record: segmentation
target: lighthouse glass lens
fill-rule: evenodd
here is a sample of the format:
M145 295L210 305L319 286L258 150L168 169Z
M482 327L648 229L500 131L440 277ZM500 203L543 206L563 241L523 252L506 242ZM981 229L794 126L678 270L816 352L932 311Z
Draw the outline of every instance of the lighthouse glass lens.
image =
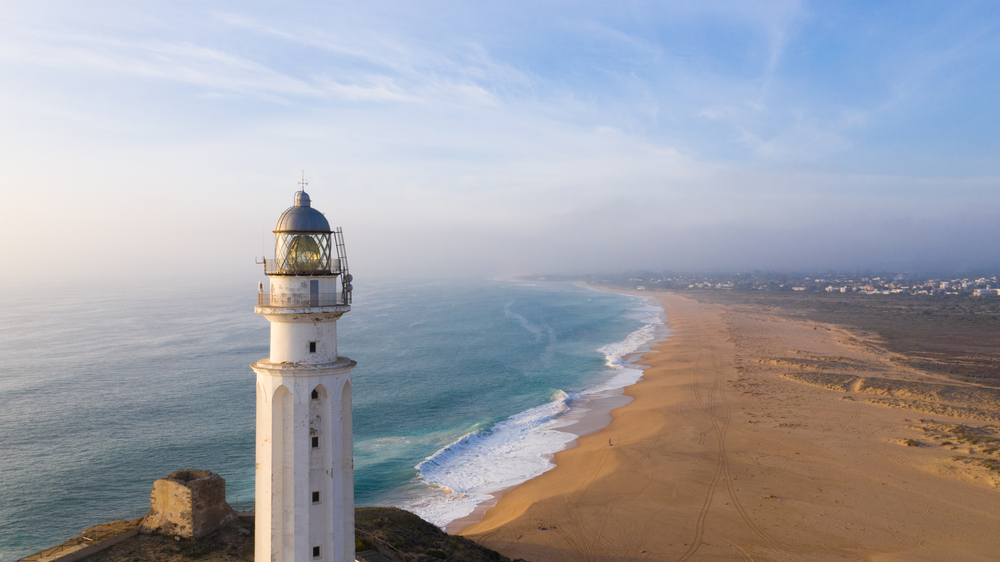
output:
M277 233L275 257L278 265L276 272L291 274L314 273L326 272L330 270L330 254L331 250L330 235L325 233L311 234Z
M300 271L312 271L320 269L322 258L319 246L315 240L309 235L296 235L289 244L288 259L289 265L294 269Z

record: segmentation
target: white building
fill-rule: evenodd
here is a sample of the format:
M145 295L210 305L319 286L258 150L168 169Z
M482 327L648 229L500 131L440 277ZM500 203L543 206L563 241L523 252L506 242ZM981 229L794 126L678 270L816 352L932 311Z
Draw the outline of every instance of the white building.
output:
M268 293L261 284L256 311L270 322L270 356L251 365L257 375L255 509L255 560L267 562L348 562L354 560L353 443L352 426L351 371L357 362L338 355L336 321L350 309L351 286L340 228L333 232L325 216L311 207L310 199L304 190L295 194L295 204L281 215L276 228L275 260L265 259L265 273L269 278Z

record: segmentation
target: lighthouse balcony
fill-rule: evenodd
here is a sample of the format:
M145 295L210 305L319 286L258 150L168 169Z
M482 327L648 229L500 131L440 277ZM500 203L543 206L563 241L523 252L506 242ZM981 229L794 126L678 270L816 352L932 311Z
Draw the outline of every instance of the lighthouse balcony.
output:
M270 293L260 292L258 296L258 306L298 308L315 307L326 307L346 305L350 305L352 300L350 292L292 294Z
M326 257L311 259L282 259L264 258L264 265L265 275L319 276L338 275L344 273L341 264L342 260L338 258L330 259Z

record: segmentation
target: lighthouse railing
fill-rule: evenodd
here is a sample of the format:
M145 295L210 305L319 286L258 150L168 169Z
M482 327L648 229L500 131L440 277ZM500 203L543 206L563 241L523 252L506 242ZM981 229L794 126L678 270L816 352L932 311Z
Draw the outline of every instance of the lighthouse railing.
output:
M287 294L260 292L258 295L258 306L285 307L321 307L345 305L351 303L350 293L341 292L331 293L321 293Z
M318 269L305 269L297 264L290 263L286 260L279 260L272 258L264 258L263 261L265 275L279 275L283 274L292 275L305 275L309 274L322 275L339 275L343 273L342 260L338 258L328 259L318 262ZM329 267L324 266L328 263Z

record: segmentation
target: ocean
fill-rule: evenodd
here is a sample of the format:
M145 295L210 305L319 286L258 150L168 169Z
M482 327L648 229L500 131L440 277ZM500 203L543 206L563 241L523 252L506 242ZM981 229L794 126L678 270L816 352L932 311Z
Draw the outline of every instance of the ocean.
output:
M9 301L0 312L0 561L10 562L73 537L88 525L144 515L153 481L180 468L210 469L225 477L230 504L253 504L255 376L248 365L268 355L268 322L253 313L257 287L220 284L200 287L152 286L121 291L63 291ZM356 281L353 310L338 322L339 352L359 362L353 373L356 505L400 505L441 526L467 515L498 492L552 468L551 456L575 439L573 423L595 398L618 394L641 377L641 370L626 359L666 333L661 309L641 298L602 292L568 283L530 283L500 280L385 281L367 283Z

